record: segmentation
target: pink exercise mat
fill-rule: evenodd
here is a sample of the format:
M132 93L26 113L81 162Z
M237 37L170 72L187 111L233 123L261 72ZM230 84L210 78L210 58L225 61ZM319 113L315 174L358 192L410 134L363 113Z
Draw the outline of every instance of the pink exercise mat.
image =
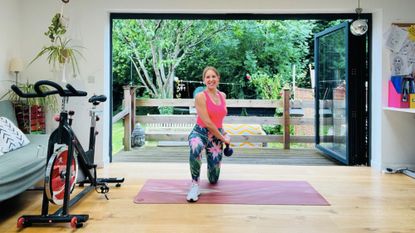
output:
M214 204L236 204L259 205L320 205L325 206L330 205L307 181L270 181L226 180L220 180L216 185L212 185L205 181L201 181L200 186L201 194L197 203ZM138 204L182 204L187 203L186 196L190 186L190 181L186 180L165 180L149 179L144 185L140 191L134 199L134 202Z

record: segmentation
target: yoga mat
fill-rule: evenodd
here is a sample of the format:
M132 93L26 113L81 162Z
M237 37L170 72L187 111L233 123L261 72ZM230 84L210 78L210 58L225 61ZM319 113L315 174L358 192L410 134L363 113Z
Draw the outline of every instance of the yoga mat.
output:
M199 197L198 204L236 204L259 205L320 205L325 206L330 205L307 181L260 181L254 180L250 181L246 180L220 180L216 185L212 185L205 181L200 181L200 188L201 194ZM144 185L134 199L134 203L141 204L183 204L187 203L186 196L192 181L186 180L171 180L149 179Z

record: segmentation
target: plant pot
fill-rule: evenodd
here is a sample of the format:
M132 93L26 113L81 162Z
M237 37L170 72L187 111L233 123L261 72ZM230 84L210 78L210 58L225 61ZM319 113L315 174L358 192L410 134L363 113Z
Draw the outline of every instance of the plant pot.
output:
M62 64L66 63L66 60L67 62L69 56L69 52L68 49L64 48L61 48L60 51L59 59L59 63Z

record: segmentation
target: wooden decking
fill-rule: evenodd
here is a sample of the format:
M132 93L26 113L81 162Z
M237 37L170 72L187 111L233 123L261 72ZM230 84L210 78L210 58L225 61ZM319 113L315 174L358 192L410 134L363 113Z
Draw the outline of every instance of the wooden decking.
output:
M256 164L279 165L308 165L312 166L317 165L317 166L324 165L337 165L336 162L324 156L314 149L292 149L288 150L265 148L234 148L234 154L230 157L224 157L223 162L233 164ZM140 148L134 148L130 151L121 151L113 156L113 162L161 162L184 163L188 162L189 151L188 147L158 147L154 146L152 147L147 146Z

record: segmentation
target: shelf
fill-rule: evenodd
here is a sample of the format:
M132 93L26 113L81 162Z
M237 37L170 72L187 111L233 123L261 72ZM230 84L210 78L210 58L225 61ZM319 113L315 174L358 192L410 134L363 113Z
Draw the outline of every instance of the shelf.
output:
M403 108L387 107L382 108L385 110L391 111L402 112L411 113L415 113L415 109L407 108Z

